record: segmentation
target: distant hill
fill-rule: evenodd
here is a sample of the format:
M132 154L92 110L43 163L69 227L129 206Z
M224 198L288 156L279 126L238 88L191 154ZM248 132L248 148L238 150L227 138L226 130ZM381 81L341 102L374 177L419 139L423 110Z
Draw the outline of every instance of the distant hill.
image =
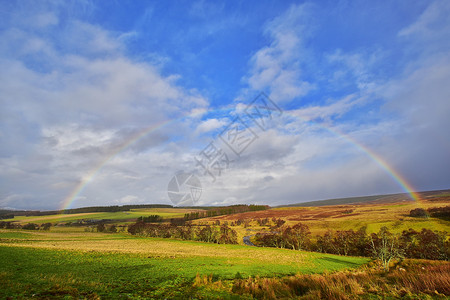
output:
M10 215L19 216L39 216L59 214L73 214L82 213L105 212L115 212L128 211L132 209L160 208L173 208L173 205L159 204L137 204L133 205L129 205L117 206L118 205L110 206L97 206L76 208L72 209L56 210L47 211L31 210L10 210L0 209L0 218L7 218L2 216Z
M375 203L386 203L404 201L413 201L408 193L400 193L396 194L376 195L354 197L340 198L312 201L305 202L286 205L281 205L276 207L301 207L322 206L339 205L352 204ZM441 190L418 192L417 194L422 198L428 198L437 196L441 195L450 194L450 189L446 190Z

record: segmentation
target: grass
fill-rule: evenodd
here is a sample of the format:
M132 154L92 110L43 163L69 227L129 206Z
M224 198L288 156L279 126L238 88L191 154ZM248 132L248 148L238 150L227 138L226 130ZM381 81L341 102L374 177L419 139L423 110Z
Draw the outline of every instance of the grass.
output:
M2 284L0 299L10 296L28 298L34 296L42 298L57 297L117 298L121 296L128 298L150 297L174 298L201 293L202 288L192 286L197 274L211 275L214 281L234 279L237 273L244 278L259 276L267 277L292 275L298 273L309 274L353 268L369 261L365 258L339 256L269 248L260 248L235 245L220 245L197 242L166 239L139 238L124 234L37 232L30 233L0 230L0 280ZM219 297L224 291L217 291Z
M343 271L334 273L314 274L302 274L280 278L249 278L235 281L232 288L234 293L260 299L294 298L299 299L418 299L447 299L450 294L450 262L443 262L416 260L405 260L397 269L390 273L385 273L373 267L363 267L356 271Z

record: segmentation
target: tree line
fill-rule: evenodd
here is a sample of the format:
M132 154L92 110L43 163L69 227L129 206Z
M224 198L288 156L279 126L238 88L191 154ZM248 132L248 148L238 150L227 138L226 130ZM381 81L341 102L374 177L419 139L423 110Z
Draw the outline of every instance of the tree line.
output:
M50 223L45 223L40 225L33 223L28 223L23 225L13 222L7 221L9 222L3 221L1 221L0 224L0 228L9 229L16 229L35 230L50 230L50 227L53 225Z
M235 230L224 224L220 226L212 226L208 225L204 226L195 226L188 224L182 226L178 226L171 224L158 224L146 223L141 221L133 224L128 227L128 232L133 235L149 237L172 238L177 238L185 240L193 240L221 244L237 244L237 234Z
M388 263L394 258L413 258L437 260L449 260L450 256L450 241L447 240L447 232L435 231L423 228L420 232L412 229L406 230L399 234L392 233L385 227L381 228L378 233L367 234L366 227L362 227L356 231L352 230L340 230L334 231L330 230L322 235L318 235L312 236L310 230L306 224L299 223L293 226L283 226L277 229L277 232L261 233L256 234L254 241L256 245L268 247L287 248L289 249L311 251L350 256L372 256Z
M413 217L434 217L443 219L448 220L450 220L450 206L447 206L443 207L435 207L429 208L426 210L422 208L417 208L410 211L410 216Z

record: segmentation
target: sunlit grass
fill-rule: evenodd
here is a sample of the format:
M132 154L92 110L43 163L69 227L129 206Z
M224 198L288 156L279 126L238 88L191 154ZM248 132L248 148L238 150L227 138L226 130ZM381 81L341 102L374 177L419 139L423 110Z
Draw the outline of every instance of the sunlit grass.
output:
M267 277L291 275L299 273L306 274L319 273L356 267L367 262L368 258L351 257L269 248L262 248L234 245L221 245L190 241L182 241L171 239L141 238L125 234L116 234L69 232L33 232L27 233L17 230L0 230L0 279L2 283L1 298L11 295L28 298L34 294L38 297L62 297L66 296L79 297L90 296L115 297L126 294L132 297L157 297L162 296L170 298L178 291L183 294L192 292L192 281L197 274L211 275L217 280L233 279L238 273L245 278L257 275Z

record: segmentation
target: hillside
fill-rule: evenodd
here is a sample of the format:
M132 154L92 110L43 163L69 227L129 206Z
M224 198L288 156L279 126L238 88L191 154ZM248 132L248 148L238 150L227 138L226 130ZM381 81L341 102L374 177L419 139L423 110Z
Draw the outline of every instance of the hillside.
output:
M389 203L403 201L413 201L408 193L399 193L397 194L376 195L355 197L337 198L322 200L318 200L299 203L284 205L276 206L279 207L307 207L324 206L335 205L354 204L373 203L371 204L380 203ZM424 199L444 194L450 194L450 189L445 190L439 190L419 192L417 193L420 197Z

